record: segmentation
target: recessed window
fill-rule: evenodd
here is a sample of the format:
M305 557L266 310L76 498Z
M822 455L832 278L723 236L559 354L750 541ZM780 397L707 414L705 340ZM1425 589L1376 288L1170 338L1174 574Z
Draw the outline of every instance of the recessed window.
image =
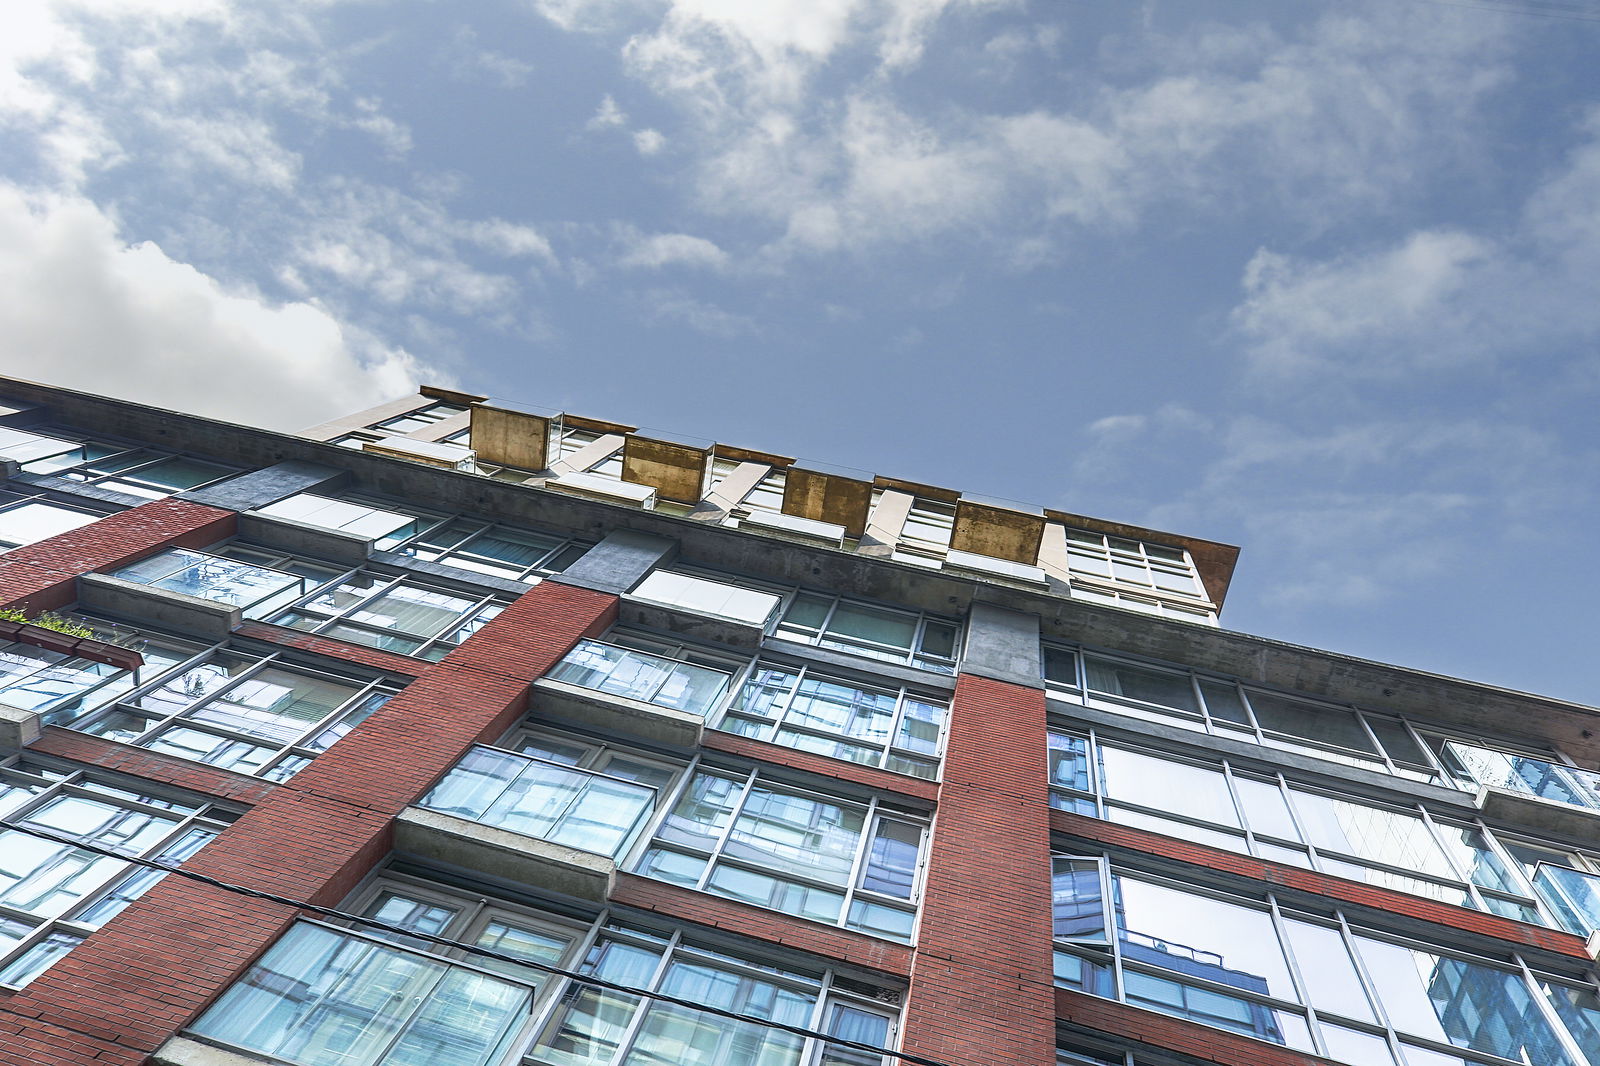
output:
M954 673L957 638L957 623L927 615L801 591L792 598L776 628L776 636L892 662L898 662L944 673Z

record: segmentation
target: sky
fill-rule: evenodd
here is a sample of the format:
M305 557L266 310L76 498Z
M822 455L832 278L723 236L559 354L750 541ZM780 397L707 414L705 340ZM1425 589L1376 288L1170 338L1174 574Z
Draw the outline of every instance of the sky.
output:
M1222 620L1229 629L1600 705L1594 614L1600 597L1600 105L1600 0L410 0L9 0L0 11L0 373L291 431L432 384L1237 544L1244 549Z

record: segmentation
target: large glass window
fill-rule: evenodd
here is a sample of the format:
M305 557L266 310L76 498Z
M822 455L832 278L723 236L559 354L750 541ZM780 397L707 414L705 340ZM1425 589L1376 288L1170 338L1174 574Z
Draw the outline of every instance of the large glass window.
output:
M372 676L337 675L290 664L278 656L249 655L222 647L206 649L173 641L146 642L139 686L112 704L98 699L99 709L83 708L71 717L58 711L51 721L91 734L269 780L284 781L388 701L394 689Z
M135 672L19 642L0 642L0 703L22 710L47 712L47 722L71 716L115 698L135 683Z
M1236 679L1204 675L1179 667L1138 662L1047 643L1042 649L1047 690L1053 699L1101 708L1132 717L1150 719L1269 746L1305 752L1318 757L1417 780L1439 780L1444 776L1440 763L1403 718L1240 684Z
M106 513L78 503L66 503L40 494L0 490L0 553L62 534L96 521Z
M1490 830L1480 823L1445 819L1416 806L1402 808L1336 794L1273 774L1222 762L1206 764L1093 736L1052 730L1048 765L1053 806L1219 847L1525 921L1558 925L1560 912L1547 903Z
M112 571L111 576L124 580L240 608L244 618L264 618L306 594L311 585L304 576L259 565L244 559L204 553L186 549L169 549L158 554Z
M602 918L589 926L391 874L359 893L347 909L363 917L344 926L305 920L294 925L188 1031L204 1041L301 1066L497 1066L510 1060L541 1066L802 1066L884 1066L883 1057L763 1025L764 1020L797 1026L878 1048L894 1047L896 1014L872 996L883 992L834 977L829 971L800 969L706 949L676 930L642 928ZM580 977L550 977L539 965L577 969ZM736 1012L750 1020L730 1019L705 1008ZM622 986L621 990L589 984L585 977Z
M200 803L190 803L109 786L84 773L65 773L21 757L0 765L0 817L19 827L0 830L0 986L17 987L27 984L159 881L165 874L77 844L177 866L216 835L231 817Z
M269 621L359 644L436 661L440 659L500 613L504 605L496 596L452 591L407 577L360 569L319 590Z
M943 673L953 673L956 665L957 623L931 616L801 591L790 600L774 632L775 636L893 662L903 663Z
M693 649L622 631L612 631L605 641L582 640L546 675L549 679L701 716L708 716L720 703L728 691L737 664L718 656L699 654Z
M937 777L948 702L897 688L867 685L821 674L808 667L787 667L760 661L747 673L743 686L717 722L717 728L761 740L931 780Z
M425 429L447 419L467 412L468 408L460 405L444 402L437 402L407 413L389 418L375 424L371 428L387 430L396 434L408 434Z
M1232 898L1130 871L1091 869L1094 859L1059 856L1054 871L1057 984L1359 1066L1451 1066L1504 1062L1580 1066L1600 1061L1591 1021L1600 1017L1600 1003L1578 974L1536 974L1515 956L1473 957L1396 939L1378 931L1353 927L1347 916L1296 914L1269 896L1260 900ZM1114 942L1103 946L1080 934L1085 927L1099 927L1105 913L1113 915Z
M351 909L392 929L356 923L349 930L307 920L297 923L194 1024L192 1033L222 1044L305 1066L487 1066L502 1061L527 1021L546 978L542 972L511 960L558 963L582 935L582 930L486 900L469 900L405 881L381 881ZM486 959L461 950L431 947L405 932L443 937L513 957L509 960Z
M757 775L700 768L681 785L671 806L655 827L654 838L636 866L639 873L761 906L902 941L911 939L920 881L920 860L925 828L920 821L881 810L877 803L857 804L772 783Z
M31 473L51 474L136 496L154 499L203 486L240 472L237 467L191 457L111 441L86 439L70 430L47 429L54 443L49 447L33 450L38 453L23 461L23 469Z

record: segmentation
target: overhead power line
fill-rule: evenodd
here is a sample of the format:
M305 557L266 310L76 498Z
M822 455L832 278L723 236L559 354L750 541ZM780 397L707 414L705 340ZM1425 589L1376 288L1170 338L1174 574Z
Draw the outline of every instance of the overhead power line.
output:
M835 1046L892 1058L918 1066L955 1066L947 1062L862 1043L801 1026L749 1016L701 1002L605 980L554 965L515 956L477 945L400 927L365 916L321 906L221 880L183 867L128 855L35 827L0 819L0 829L8 829L197 882L243 896L264 900L329 918L395 933L404 937L490 959L533 969L597 988L666 1003L733 1020L821 1041Z

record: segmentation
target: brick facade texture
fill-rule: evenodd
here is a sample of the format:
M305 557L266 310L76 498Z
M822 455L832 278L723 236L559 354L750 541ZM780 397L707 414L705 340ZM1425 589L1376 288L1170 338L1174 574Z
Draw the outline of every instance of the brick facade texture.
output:
M950 1063L983 1063L995 1066L1038 1066L1054 1061L1048 799L1044 762L1047 718L1043 691L969 675L960 676L951 709L948 738L911 981L904 1014L903 1050Z
M338 903L391 850L393 817L422 794L474 744L497 737L526 712L529 686L583 637L600 634L616 617L616 597L553 583L535 586L438 665L415 664L418 679L294 778L255 796L231 795L255 805L187 864L186 869L319 906ZM71 1066L139 1061L194 1017L296 919L296 908L247 897L180 877L168 877L27 987L0 1001L0 1062L7 1066ZM118 524L110 543L98 545L83 537L58 555L40 551L28 565L44 572L39 558L56 558L88 570L140 555ZM118 752L52 731L49 742L64 754L103 766L120 760L151 759L139 765L176 779L182 772L147 753ZM215 541L211 509L185 504L157 515ZM185 785L213 795L233 787L191 763ZM84 529L104 528L116 515Z

